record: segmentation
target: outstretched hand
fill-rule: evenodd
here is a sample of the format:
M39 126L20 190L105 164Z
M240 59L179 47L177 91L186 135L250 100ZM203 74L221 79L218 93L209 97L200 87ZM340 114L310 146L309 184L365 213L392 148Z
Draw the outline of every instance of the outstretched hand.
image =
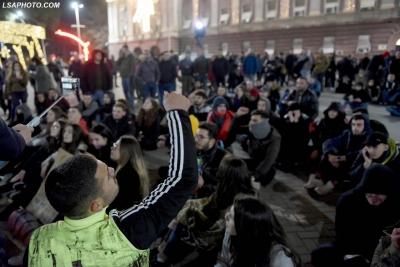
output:
M179 109L183 110L188 111L189 107L190 107L190 103L189 99L182 95L175 92L170 93L166 92L165 91L163 103L164 107L167 112L171 110Z

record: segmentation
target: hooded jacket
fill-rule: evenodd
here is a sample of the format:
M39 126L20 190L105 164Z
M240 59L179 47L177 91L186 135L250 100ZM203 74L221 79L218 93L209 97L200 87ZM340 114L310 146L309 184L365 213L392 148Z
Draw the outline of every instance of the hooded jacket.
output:
M314 147L320 151L322 150L322 144L327 140L341 135L344 131L349 128L345 120L346 119L346 115L341 104L338 102L332 102L329 106L324 112L324 117L317 125L315 133L312 134L312 138ZM328 114L331 109L338 112L338 116L334 119L330 119Z
M109 96L110 100L110 103L108 104L106 104L98 109L96 112L94 117L96 117L98 114L100 117L100 121L101 121L108 115L112 113L113 107L115 103L115 94L111 91L108 91L104 92L104 94Z
M99 89L105 91L112 89L112 78L111 73L108 66L105 61L105 57L103 53L99 50L95 50L91 53L94 55L99 52L101 52L103 56L99 64L95 64L94 59L92 59L85 64L83 68L82 79L81 83L82 91L88 91L92 93ZM98 77L96 71L97 67L101 68L100 69L100 76L101 80L102 88L96 88L96 78Z
M126 134L135 136L135 121L133 117L132 119L132 116L128 114L119 120L115 120L112 115L113 114L110 114L106 116L102 122L104 124L109 128L114 135L116 139L119 139L121 136Z
M335 224L336 228L336 241L344 254L358 254L371 261L375 249L384 229L389 226L394 224L399 220L398 205L398 200L396 197L397 192L391 190L394 184L394 178L387 166L377 165L367 171L373 175L364 175L362 182L355 188L343 194L340 198L337 205L336 210ZM373 206L368 203L365 193L382 193L383 188L386 192L385 193L388 197L380 206Z
M379 158L375 160L372 160L372 164L381 164L386 166L393 170L400 179L400 156L399 149L396 144L392 139L388 139L389 149ZM365 171L365 169L363 165L365 161L363 156L362 151L360 151L349 173L351 182L353 185L357 185L360 182ZM399 186L399 181L397 181L397 186Z
M343 132L340 136L333 138L329 139L323 143L323 147L322 150L324 155L332 154L335 155L346 155L347 161L349 162L353 162L357 156L360 150L364 147L364 143L367 137L371 132L369 116L362 114L361 115L364 121L364 132L360 135L354 135L350 129ZM353 119L352 117L349 124L351 125Z
M400 221L394 225L387 228L384 232L385 236L382 236L376 249L373 256L371 267L385 267L400 266L400 250L396 249L392 244L391 239L391 235L394 228L400 228Z

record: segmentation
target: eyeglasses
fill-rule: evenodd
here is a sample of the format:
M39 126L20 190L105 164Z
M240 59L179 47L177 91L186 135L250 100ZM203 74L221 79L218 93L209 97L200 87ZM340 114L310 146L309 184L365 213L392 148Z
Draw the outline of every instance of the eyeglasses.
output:
M117 143L113 143L112 148L116 150L119 150L121 148L119 147L118 147Z
M211 139L202 135L197 135L196 133L195 138L195 139L202 140L207 139Z

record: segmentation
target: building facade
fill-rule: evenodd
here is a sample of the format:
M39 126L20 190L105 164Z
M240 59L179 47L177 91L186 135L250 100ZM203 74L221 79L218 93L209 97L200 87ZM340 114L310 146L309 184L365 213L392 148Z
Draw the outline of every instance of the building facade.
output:
M206 29L204 40L204 49L206 54L214 54L219 49L228 52L238 53L251 48L257 53L265 52L272 53L282 52L286 53L292 48L296 54L303 49L310 50L314 53L321 49L326 53L362 55L366 52L374 54L396 48L396 44L400 38L400 0L147 0L153 1L155 14L151 16L151 28L150 32L143 33L139 24L132 21L133 16L136 11L138 0L108 0L108 10L109 38L108 44L110 55L116 55L123 44L127 44L130 48L153 49L163 51L172 49L180 53L196 50L195 29L196 22L201 21Z

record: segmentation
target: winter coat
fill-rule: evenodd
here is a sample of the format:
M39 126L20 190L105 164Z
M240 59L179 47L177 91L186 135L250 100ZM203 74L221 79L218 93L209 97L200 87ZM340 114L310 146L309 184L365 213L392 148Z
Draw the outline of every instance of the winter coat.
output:
M18 79L14 73L11 77L10 80L7 81L7 85L6 87L8 91L8 95L9 93L26 92L27 92L28 74L27 76L26 72L21 72L22 79ZM0 89L1 90L2 90L1 86Z
M212 65L212 72L214 76L224 76L228 74L229 70L228 61L223 57L217 57L213 60Z
M318 116L318 110L319 108L318 99L315 93L308 89L302 94L304 95L300 95L299 91L295 90L291 93L287 99L287 101L295 101L299 103L300 105L301 112L309 117L309 120L312 121ZM287 113L287 109L288 107L287 106L284 110L281 110L281 113L283 115ZM282 111L284 112L283 114Z
M380 66L384 67L385 66L384 57L383 59L382 55L375 55L377 56L373 56L369 63L368 68L367 66L367 71L374 73L378 71L379 67Z
M175 84L175 80L177 77L176 65L174 63L171 59L166 61L164 60L160 61L159 65L160 75L159 84Z
M319 54L321 55L316 56L314 63L315 64L314 68L314 72L318 74L325 73L325 72L328 68L330 64L329 60L327 56L323 55Z
M370 121L367 115L361 114L364 119L364 132L360 135L353 135L352 130L346 130L339 136L328 140L324 142L322 150L324 155L332 154L335 155L346 155L346 161L350 162L354 162L354 161L358 154L360 150L364 147L364 143L367 137L371 132ZM349 123L351 125L353 119L351 119Z
M223 122L221 126L219 126L219 130L217 138L217 140L225 141L227 138L232 118L233 118L234 114L231 110L227 110L225 115L213 110L211 111L210 111L207 117L207 121L216 123L218 125L218 120L223 120Z
M313 59L312 55L310 55L304 54L299 57L299 61L302 61L306 59L306 58L309 59L305 61L301 69L301 70L305 70L310 71L314 63L314 59Z
M292 71L295 64L297 60L297 57L295 55L291 54L287 55L287 56L285 60L285 66L288 71Z
M129 78L134 76L135 74L136 68L136 64L134 56L131 52L119 58L117 62L117 65L121 78Z
M70 65L68 71L68 75L72 77L82 79L83 68L84 66L81 61L76 61L78 62L73 61Z
M391 239L391 235L394 228L399 228L400 226L399 222L397 222L396 225L387 228L384 232L385 236L381 237L378 245L375 250L371 263L371 267L387 267L400 266L400 250L396 249L392 244Z
M344 95L344 99L347 100L349 100L350 95L353 96L353 99L360 98L362 102L360 103L364 103L371 102L371 98L367 90L362 89L358 91L355 89L354 89Z
M192 63L191 59L187 59L185 58L179 62L179 68L181 72L182 76L192 76L194 72L193 69L193 61Z
M136 73L136 74L140 80L144 83L158 83L160 79L160 71L157 63L153 60L147 60L140 62L137 68Z
M99 89L104 91L111 90L112 88L112 78L111 73L106 63L102 62L102 61L98 64L97 64L92 60L87 62L84 66L82 75L82 79L81 83L82 91L88 91L92 93L96 93L94 92ZM97 66L100 66L101 78L102 88L96 88L96 75L97 77L96 70Z
M220 164L224 156L230 153L217 145L213 145L215 146L206 151L197 151L197 157L201 159L201 164L202 176L204 181L204 185L198 190L198 194L199 198L205 197L209 197L216 189L218 182L216 175Z
M131 115L126 115L122 118L119 120L115 120L112 116L112 114L110 114L106 116L102 122L104 124L109 128L114 135L116 139L118 139L123 135L131 135L135 136L136 133L135 128L134 117L133 119Z
M41 64L36 67L36 73L34 74L30 74L30 78L31 77L35 79L35 89L36 93L47 93L50 88L53 88L51 77L52 73L51 74L48 68L48 67L42 64Z
M49 70L53 75L55 81L59 82L61 81L61 77L65 76L64 75L63 71L59 66L52 62L49 62L47 65L47 66L49 69Z
M85 120L85 121L90 122L93 118L94 120L93 116L97 110L98 110L99 106L97 101L92 100L92 101L88 107L85 106L83 102L80 102L78 105L79 107L82 111L82 115Z
M209 62L204 56L200 56L196 58L193 64L193 70L195 74L205 75L208 74L209 70Z
M397 184L399 187L400 177L400 156L399 149L396 144L392 139L388 139L389 150L384 153L380 158L376 160L372 160L372 164L382 164L388 167L393 170L396 174L398 178ZM349 177L350 175L351 182L355 187L361 180L365 171L365 169L363 165L365 161L363 156L362 151L360 151L350 170Z
M242 68L243 73L246 75L252 75L256 74L259 70L259 62L255 55L253 54L249 54L249 55L245 57Z

